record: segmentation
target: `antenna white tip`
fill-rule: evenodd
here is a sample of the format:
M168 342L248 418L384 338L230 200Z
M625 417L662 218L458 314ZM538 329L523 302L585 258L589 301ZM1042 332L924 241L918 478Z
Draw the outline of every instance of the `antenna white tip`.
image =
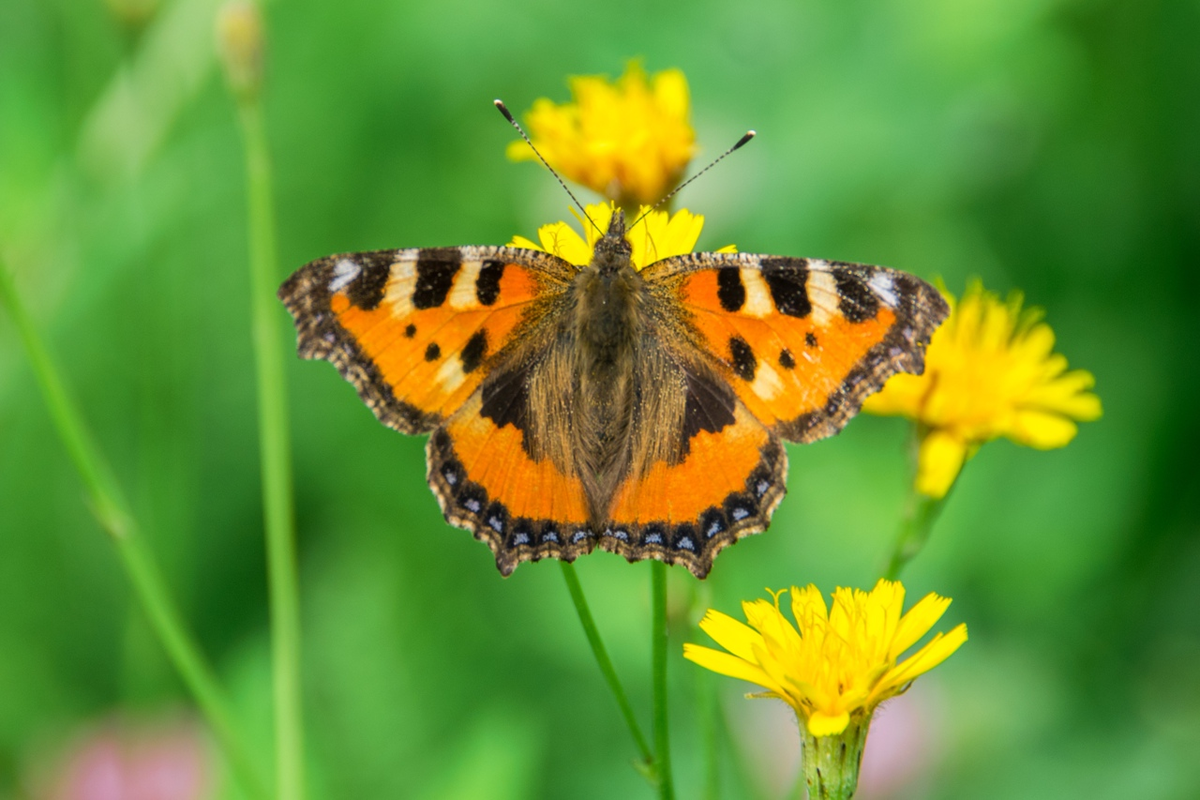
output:
M748 130L726 154L727 155L743 146L757 135L756 131L752 130Z
M507 108L503 101L497 98L493 102L495 106L510 123L516 125L515 120Z

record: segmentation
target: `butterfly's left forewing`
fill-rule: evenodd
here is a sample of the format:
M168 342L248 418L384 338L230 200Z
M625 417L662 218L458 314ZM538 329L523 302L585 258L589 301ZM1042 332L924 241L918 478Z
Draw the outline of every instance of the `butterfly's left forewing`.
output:
M476 391L491 368L565 290L573 269L550 254L504 247L452 247L375 251L337 255L313 261L290 276L278 293L296 320L299 353L303 358L331 360L382 422L407 434L431 431L455 413Z
M742 403L762 423L785 439L807 443L835 434L856 414L866 397L879 390L890 376L899 372L922 373L924 364L924 351L934 330L948 314L948 305L934 288L910 274L875 266L799 258L745 254L697 253L664 260L649 266L642 275L678 302L686 319L685 332L697 348L705 352L730 383Z

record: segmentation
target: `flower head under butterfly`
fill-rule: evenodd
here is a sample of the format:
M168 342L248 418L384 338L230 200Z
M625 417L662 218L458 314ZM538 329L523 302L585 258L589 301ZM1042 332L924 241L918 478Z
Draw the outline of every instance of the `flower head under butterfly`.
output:
M663 259L692 252L702 231L705 218L682 208L673 214L642 206L633 220L626 220L626 237L632 248L631 258L634 268L639 271L650 264ZM585 205L585 216L572 209L572 214L584 231L582 236L566 222L561 221L541 226L537 232L538 243L519 235L513 237L508 246L549 252L576 266L585 267L591 262L596 244L608 230L611 219L618 209L614 202ZM715 252L730 253L738 252L735 245L726 245Z

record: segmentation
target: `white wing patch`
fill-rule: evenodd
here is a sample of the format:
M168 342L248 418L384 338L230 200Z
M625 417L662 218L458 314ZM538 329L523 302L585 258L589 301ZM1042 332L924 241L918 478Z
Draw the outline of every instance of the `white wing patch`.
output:
M746 315L758 318L764 318L776 312L768 284L759 269L739 268L739 275L746 294L744 303L740 312Z
M473 309L478 308L479 305L476 286L482 266L481 260L466 260L462 264L455 276L453 284L448 296L449 307L456 310Z
M451 356L446 359L436 374L434 383L447 393L453 393L464 383L465 376L458 358Z
M894 283L893 278L890 274L883 272L876 272L869 280L869 286L881 301L890 308L897 308L899 301L894 291Z
M334 267L334 271L333 278L329 281L328 289L331 294L339 292L351 283L361 273L361 265L347 258L342 258L337 261Z
M755 376L750 389L765 401L772 401L784 391L785 387L778 373L763 359L759 359L756 368Z
M813 261L810 266L809 273L805 288L812 308L812 319L814 324L819 327L825 327L829 325L839 307L839 298L836 280L831 272L826 271L828 267L827 263L823 261Z

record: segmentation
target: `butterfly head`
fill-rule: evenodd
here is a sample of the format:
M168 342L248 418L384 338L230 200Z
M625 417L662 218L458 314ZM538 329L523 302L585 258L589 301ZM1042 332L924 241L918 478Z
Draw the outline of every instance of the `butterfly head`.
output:
M613 213L607 231L604 236L595 243L592 260L590 266L603 274L612 274L624 268L632 267L632 247L626 236L624 212L617 208Z

